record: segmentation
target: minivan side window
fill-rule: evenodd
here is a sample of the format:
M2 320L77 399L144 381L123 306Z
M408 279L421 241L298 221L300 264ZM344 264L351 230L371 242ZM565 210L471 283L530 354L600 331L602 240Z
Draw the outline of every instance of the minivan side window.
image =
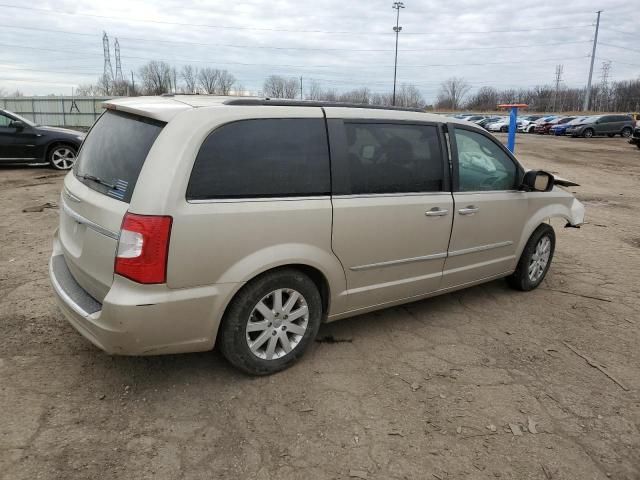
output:
M458 157L458 187L460 191L488 191L511 190L516 188L517 175L517 166L499 146L490 139L479 133L456 128L455 135Z
M187 200L202 199L325 195L330 193L330 170L328 144L324 119L251 119L226 124L213 131L204 141L196 158L187 190Z
M347 142L347 159L350 182L350 190L352 194L371 194L425 192L439 192L444 190L444 175L443 158L436 126L409 124L344 122Z

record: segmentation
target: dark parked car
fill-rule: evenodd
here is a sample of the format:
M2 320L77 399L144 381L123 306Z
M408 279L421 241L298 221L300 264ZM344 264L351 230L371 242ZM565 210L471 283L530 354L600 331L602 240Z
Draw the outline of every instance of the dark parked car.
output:
M537 124L534 131L539 134L549 134L552 127L557 125L561 125L569 122L575 119L577 117L557 117L553 119L543 123Z
M574 125L566 130L566 134L575 137L581 137L590 138L594 136L600 136L605 135L612 137L618 134L626 138L630 137L633 131L634 125L634 121L630 115L601 115L591 117L584 122L578 125Z
M68 170L73 166L76 156L85 134L74 130L52 127L40 126L14 113L0 109L0 163L21 164L47 163L53 168L60 170Z
M634 144L640 149L640 126L637 126L634 130L632 137L630 138L629 143Z

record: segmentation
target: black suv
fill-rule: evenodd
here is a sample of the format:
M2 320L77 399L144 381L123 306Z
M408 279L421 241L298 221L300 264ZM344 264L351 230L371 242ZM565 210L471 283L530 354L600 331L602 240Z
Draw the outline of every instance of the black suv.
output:
M640 125L639 125L634 129L633 136L630 138L629 143L634 144L640 149Z
M575 137L582 137L589 138L600 135L605 135L612 137L619 134L623 137L627 138L631 136L635 123L632 117L628 115L602 115L590 117L580 124L573 125L566 130L566 134Z
M60 170L68 170L73 166L76 156L85 134L74 130L52 127L40 126L14 113L0 109L0 164L24 164L47 163L53 168Z

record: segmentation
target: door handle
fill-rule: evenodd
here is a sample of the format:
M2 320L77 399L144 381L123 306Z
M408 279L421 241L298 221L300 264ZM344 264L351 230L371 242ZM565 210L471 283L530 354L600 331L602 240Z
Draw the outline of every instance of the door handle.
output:
M439 208L440 207L435 207L430 210L426 212L425 213L426 216L444 216L448 214L448 210Z
M468 207L462 208L458 210L459 214L464 215L472 215L478 212L479 208L472 205L469 205Z

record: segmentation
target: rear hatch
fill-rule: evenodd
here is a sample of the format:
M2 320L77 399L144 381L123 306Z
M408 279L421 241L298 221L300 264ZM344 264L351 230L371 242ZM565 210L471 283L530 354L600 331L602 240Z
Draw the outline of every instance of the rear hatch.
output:
M114 266L119 234L123 218L128 209L139 174L150 150L165 124L148 118L112 110L103 114L90 131L83 144L73 171L65 179L61 200L59 241L67 265L73 277L92 297L102 302L113 282Z

